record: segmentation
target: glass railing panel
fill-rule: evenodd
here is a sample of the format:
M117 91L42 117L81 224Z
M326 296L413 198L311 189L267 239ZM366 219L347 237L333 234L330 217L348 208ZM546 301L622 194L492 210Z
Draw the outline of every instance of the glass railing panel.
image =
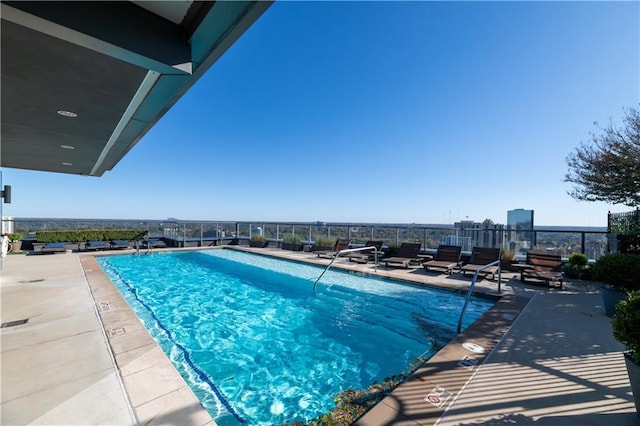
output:
M271 240L275 240L277 237L279 228L278 225L265 223L266 224L261 225L263 230L263 234L267 239Z
M452 229L442 228L428 228L427 231L426 241L423 245L423 248L429 250L437 250L438 246L444 244L451 245L451 243L455 243L455 230L451 228Z
M278 225L279 229L279 239L283 239L284 235L294 234L295 229L294 225L289 225L283 224L285 225L280 224L282 225Z
M567 258L574 252L582 253L582 233L578 232L560 232L536 231L536 240L535 249L540 250L552 251L560 253L563 258ZM519 250L522 252L530 247L524 247L524 250Z
M254 235L252 231L252 226L254 226L250 223L238 223L237 226L238 236L242 238L249 238L250 235ZM255 235L259 235L260 235L258 231Z
M394 247L398 246L398 235L396 227L386 227L382 226L380 227L376 227L373 232L374 238L376 240L383 240L383 245L388 247L390 246Z
M608 248L607 243L607 238L606 234L601 234L585 233L585 241L584 254L586 254L589 261L594 262L598 260L602 256L607 253Z
M383 241L383 245L388 245L392 240L395 245L395 231L390 231L389 228L383 227L373 227L372 232L371 239L378 241Z
M372 226L348 226L349 234L349 239L355 244L363 244L372 239Z
M424 228L412 227L407 228L397 228L398 232L398 243L408 242L415 243L421 243L424 249Z
M325 239L330 239L329 234L330 229L328 226L320 225L311 225L310 228L311 239L312 241L316 241L320 238Z
M328 230L328 237L334 239L348 239L349 237L349 227L347 226L330 226Z

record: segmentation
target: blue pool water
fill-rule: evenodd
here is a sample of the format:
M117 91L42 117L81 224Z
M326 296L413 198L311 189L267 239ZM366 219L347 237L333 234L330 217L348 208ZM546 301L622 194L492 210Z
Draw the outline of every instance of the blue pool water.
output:
M464 297L460 294L332 270L324 275L314 296L312 284L322 271L320 267L225 249L213 250L102 257L98 258L99 263L219 425L267 425L310 420L334 407L333 399L341 390L364 389L373 382L404 371L418 356L430 357L453 338ZM494 303L474 297L468 308L463 326L467 327Z

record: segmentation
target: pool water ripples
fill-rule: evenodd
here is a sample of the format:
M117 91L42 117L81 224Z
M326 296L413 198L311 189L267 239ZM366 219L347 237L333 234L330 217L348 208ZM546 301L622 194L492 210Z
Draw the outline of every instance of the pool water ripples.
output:
M254 425L279 424L312 419L334 407L333 399L341 390L366 388L371 383L402 372L421 355L429 357L455 337L456 324L464 299L460 294L331 270L325 274L314 297L313 282L322 271L320 267L225 249L143 255L100 257L99 262L148 329L190 385L205 407L220 426L244 423ZM465 328L494 303L474 297L465 316Z

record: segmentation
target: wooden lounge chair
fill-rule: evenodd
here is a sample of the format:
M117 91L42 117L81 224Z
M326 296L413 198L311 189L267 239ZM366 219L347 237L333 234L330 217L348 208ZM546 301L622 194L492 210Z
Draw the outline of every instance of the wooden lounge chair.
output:
M421 243L411 243L403 242L399 248L396 256L386 258L382 259L386 267L393 266L400 266L408 268L411 263L420 263L420 258L418 257L421 247Z
M562 261L560 253L540 250L530 250L527 252L526 263L522 268L520 280L525 283L526 278L532 278L544 281L549 288L552 282L558 283L561 290L563 283Z
M65 253L66 249L64 243L60 242L52 242L50 243L45 243L43 247L41 249L41 253L47 254L58 253Z
M332 250L328 251L321 251L315 252L318 258L332 258L336 256L339 251L349 248L350 240L346 239L337 239Z
M500 248L480 247L474 247L471 255L470 262L461 267L461 271L465 276L467 272L474 273L481 268L490 263L500 260ZM499 272L500 266L499 264L486 268L479 272L479 274L487 275L491 274L493 279L495 279L495 274Z
M439 245L437 251L432 260L423 263L424 268L428 271L431 268L444 269L447 274L451 274L454 268L459 266L461 258L461 246L447 245Z
M365 243L363 247L375 247L375 251L370 249L365 251L365 250L358 252L351 253L348 257L350 261L360 263L367 263L375 258L375 254L378 253L378 259L381 259L383 253L381 250L382 244L383 246L383 241L376 241L370 240Z

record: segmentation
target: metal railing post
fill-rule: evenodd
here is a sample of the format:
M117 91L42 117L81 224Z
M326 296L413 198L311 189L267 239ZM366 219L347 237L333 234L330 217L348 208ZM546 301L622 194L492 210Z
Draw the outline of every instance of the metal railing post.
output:
M375 263L374 268L377 272L378 258L378 249L374 246L367 246L369 247L364 247L348 249L341 250L334 254L329 263L320 275L315 281L313 287L313 291L315 296L317 284L325 273L329 270L333 263L341 254L345 253L361 251L368 250L374 250L374 261Z
M463 317L465 313L473 291L479 272L492 266L497 265L500 265L500 260L498 260L487 264L476 270L473 276L472 281L467 294L457 325L457 333L460 334L462 325ZM501 267L499 266L498 273L498 291L500 294L501 280Z

